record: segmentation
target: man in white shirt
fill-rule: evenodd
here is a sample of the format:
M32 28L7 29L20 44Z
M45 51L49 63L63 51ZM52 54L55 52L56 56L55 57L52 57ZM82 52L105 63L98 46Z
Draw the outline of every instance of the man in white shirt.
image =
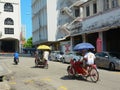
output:
M82 51L83 55L83 65L86 70L85 72L88 74L89 65L95 64L94 63L94 61L96 57L95 58L95 54L89 51L85 50Z
M50 51L44 51L43 55L43 59L47 60L48 62L49 52Z
M91 65L94 64L94 61L96 57L95 57L94 53L90 52L89 52L87 53L86 53L84 57L87 61L86 63L87 65Z

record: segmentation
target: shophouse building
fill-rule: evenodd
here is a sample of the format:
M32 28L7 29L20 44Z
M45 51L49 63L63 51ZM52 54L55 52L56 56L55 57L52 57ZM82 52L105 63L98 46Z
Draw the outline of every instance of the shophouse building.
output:
M80 10L79 5L80 5L87 0L73 0L75 1L71 0L60 0L59 3L60 4L59 9L59 13L58 26L59 24L58 29L58 33L56 34L58 34L56 38L57 38L57 41L60 41L60 47L59 49L65 53L73 52L72 51L73 43L77 43L78 41L77 42L73 42L71 37L71 33L72 31L70 30L73 30L71 26L76 23L75 29L77 26L78 25L79 25L80 20L81 22L80 14Z
M80 25L82 26L77 29L71 29L72 31L71 35L74 42L73 41L73 45L75 44L76 40L74 37L78 36L80 38L79 41L84 42L89 42L93 44L96 48L96 50L97 52L104 51L120 52L120 39L119 41L120 35L119 37L120 31L120 0L88 0L88 1L80 5L80 9L81 7L83 12L82 18L82 22L81 20Z
M20 0L0 0L0 52L7 52L5 53L19 51L19 47L20 43L19 45L20 38L21 24L20 9Z

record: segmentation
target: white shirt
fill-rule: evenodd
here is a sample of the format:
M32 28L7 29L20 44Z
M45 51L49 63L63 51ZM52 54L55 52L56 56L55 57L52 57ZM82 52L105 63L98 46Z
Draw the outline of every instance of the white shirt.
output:
M87 60L87 64L89 65L94 64L94 61L96 57L95 57L94 53L90 52L89 52L85 54L84 58L88 59Z
M49 51L44 51L43 58L46 60L48 60L49 55Z

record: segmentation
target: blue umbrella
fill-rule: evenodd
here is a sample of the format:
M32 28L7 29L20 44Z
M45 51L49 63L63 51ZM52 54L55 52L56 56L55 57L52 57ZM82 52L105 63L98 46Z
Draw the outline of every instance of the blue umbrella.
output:
M82 43L78 44L72 49L76 51L86 49L94 49L95 48L92 44L88 43Z

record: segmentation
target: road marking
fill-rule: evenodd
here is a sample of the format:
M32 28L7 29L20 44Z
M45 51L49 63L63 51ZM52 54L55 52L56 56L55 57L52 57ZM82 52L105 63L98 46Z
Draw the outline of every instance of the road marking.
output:
M14 85L17 83L13 81L11 82L9 82L9 84Z
M24 82L27 84L32 83L35 81L33 80L25 80Z
M68 90L65 86L61 86L56 90Z
M42 80L50 82L51 80L48 76L47 78L43 78Z

